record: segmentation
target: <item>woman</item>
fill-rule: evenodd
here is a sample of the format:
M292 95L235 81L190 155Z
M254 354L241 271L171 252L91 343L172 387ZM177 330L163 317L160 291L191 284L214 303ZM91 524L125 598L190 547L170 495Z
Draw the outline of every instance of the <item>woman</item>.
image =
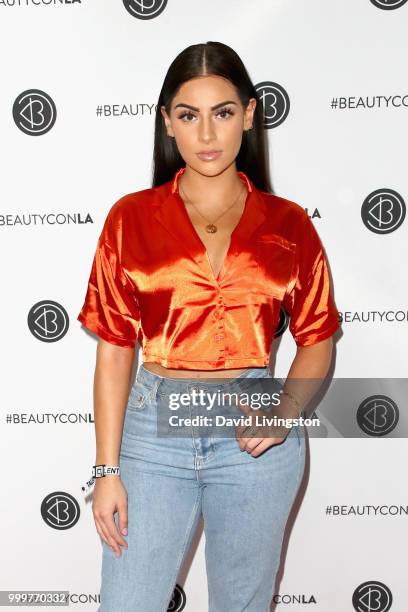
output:
M93 509L96 528L103 541L101 612L133 611L156 612L167 610L180 568L191 543L201 512L203 516L210 612L269 611L285 525L303 473L305 453L301 424L275 429L255 423L253 407L240 398L234 406L250 420L236 422L233 431L213 426L169 425L175 413L169 399L184 392L190 396L180 413L193 417L208 415L209 404L192 400L220 392L251 392L268 383L277 396L283 389L268 370L270 349L282 305L290 316L290 329L298 348L274 414L288 418L298 417L318 386L298 384L302 380L321 381L326 376L331 359L332 336L339 326L323 246L303 207L272 194L268 178L262 110L253 85L239 56L227 45L211 42L187 47L170 65L158 101L155 128L153 187L123 196L110 210L98 242L84 305L77 319L99 336L94 385L96 437L97 444ZM128 393L136 340L142 346L143 362ZM217 414L229 412L223 405Z

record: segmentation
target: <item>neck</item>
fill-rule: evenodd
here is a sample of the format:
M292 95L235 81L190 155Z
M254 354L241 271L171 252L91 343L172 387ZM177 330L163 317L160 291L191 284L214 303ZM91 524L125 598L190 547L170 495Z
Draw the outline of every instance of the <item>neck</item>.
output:
M236 197L242 187L242 181L237 172L235 164L232 164L219 174L212 176L202 174L187 165L184 173L179 177L178 181L179 191L181 186L183 192L192 202L196 203L205 202L207 207L212 204L216 205L222 202L227 202Z

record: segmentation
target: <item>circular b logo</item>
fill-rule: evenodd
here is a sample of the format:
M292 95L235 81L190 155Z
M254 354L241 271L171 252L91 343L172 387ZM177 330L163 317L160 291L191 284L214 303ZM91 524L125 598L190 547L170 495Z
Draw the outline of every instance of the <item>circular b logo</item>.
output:
M358 408L356 417L359 427L367 434L373 436L383 436L388 434L397 426L399 418L399 412L397 404L390 398L384 395L374 395L365 399Z
M277 127L285 120L289 112L290 106L289 96L283 87L276 83L268 81L258 83L255 87L258 95L262 103L264 111L264 127L268 129Z
M407 0L371 0L372 4L378 8L385 10L391 10L399 8L407 2Z
M23 92L17 97L14 103L12 111L14 120L18 128L26 134L35 136L44 134L52 128L56 120L57 113L55 104L51 97L46 92L36 89L31 89Z
M63 530L71 528L78 522L80 515L80 508L76 499L71 495L65 492L54 492L45 497L41 505L41 514L44 521L51 527L58 530Z
M30 331L35 337L44 342L54 342L59 340L67 333L69 326L69 318L67 312L61 305L54 301L48 300L44 300L37 303L30 309L27 320Z
M374 191L366 197L362 205L361 212L362 219L366 227L375 233L382 234L390 233L398 229L405 219L406 211L406 206L404 201L399 193L389 188L382 188Z
M389 588L383 583L376 581L367 581L356 588L353 594L352 603L355 611L360 612L388 612L392 604L392 594Z
M129 13L133 16L139 19L152 19L156 17L161 14L166 7L167 3L167 0L123 0L124 6Z

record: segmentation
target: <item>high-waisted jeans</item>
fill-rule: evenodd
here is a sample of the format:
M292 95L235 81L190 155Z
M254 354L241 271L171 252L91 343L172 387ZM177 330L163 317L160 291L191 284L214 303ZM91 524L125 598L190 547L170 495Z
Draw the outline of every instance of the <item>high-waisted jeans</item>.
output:
M162 377L149 371L141 364L129 395L126 412L120 454L121 479L128 493L128 535L124 536L129 548L122 547L119 558L103 540L101 599L100 612L166 612L171 602L179 571L193 538L201 514L203 515L209 612L269 612L274 592L274 583L280 560L281 548L286 522L298 489L305 465L305 439L302 425L293 426L283 443L273 445L257 457L240 450L237 438L205 435L191 424L186 437L157 436L157 417L170 393L190 392L194 389L210 391L242 389L241 384L258 384L248 378L273 378L269 368L249 368L235 378L208 381ZM272 379L277 391L283 387L276 379ZM191 406L188 410L193 417L195 408ZM114 514L115 522L118 526L118 513Z

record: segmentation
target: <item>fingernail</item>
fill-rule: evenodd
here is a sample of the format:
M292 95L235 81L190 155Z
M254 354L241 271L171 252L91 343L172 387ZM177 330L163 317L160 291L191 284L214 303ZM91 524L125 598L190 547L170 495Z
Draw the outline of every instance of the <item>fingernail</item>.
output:
M128 531L127 528L123 528L122 530L122 534L125 535L127 535Z

